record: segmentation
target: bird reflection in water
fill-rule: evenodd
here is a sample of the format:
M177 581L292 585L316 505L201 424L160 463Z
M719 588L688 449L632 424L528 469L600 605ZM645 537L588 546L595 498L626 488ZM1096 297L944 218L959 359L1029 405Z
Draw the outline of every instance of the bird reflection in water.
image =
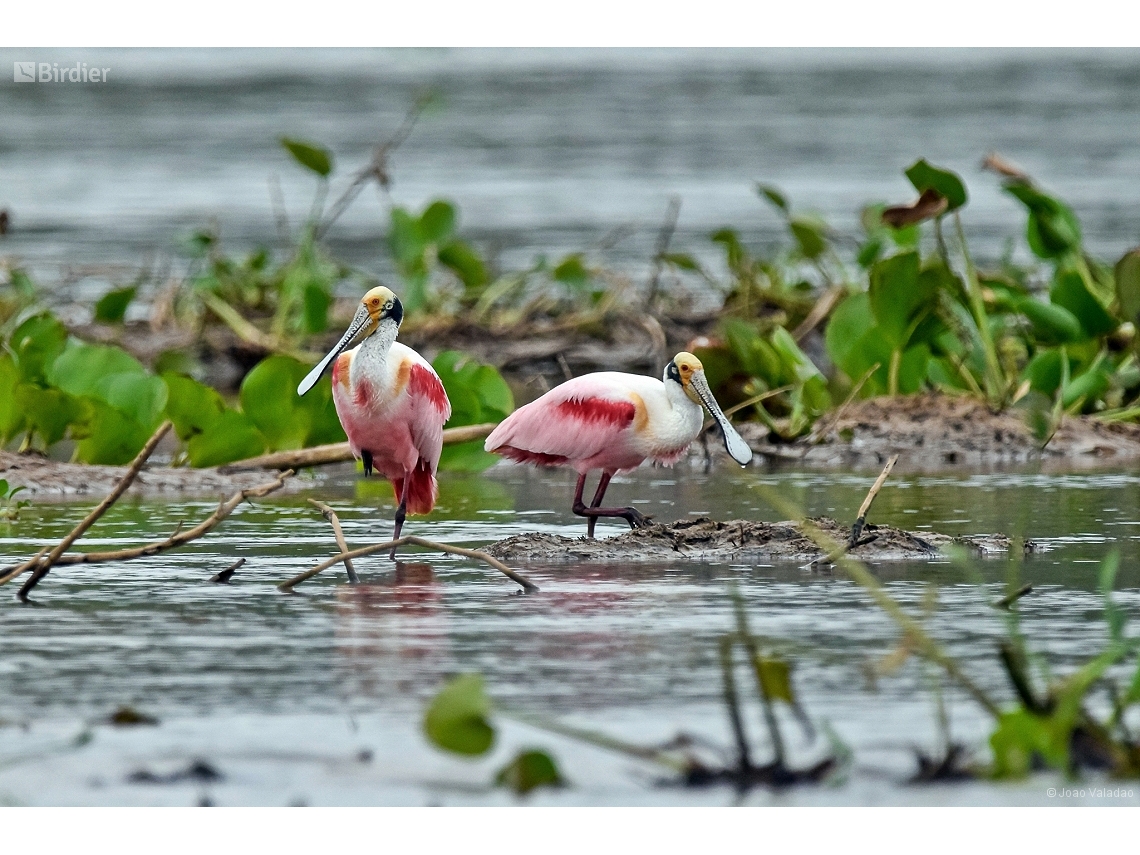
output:
M335 634L340 666L344 670L349 692L373 697L414 696L429 690L436 682L436 675L448 669L450 660L447 615L442 603L442 586L435 578L431 565L427 563L396 561L394 574L384 582L340 586L337 593Z

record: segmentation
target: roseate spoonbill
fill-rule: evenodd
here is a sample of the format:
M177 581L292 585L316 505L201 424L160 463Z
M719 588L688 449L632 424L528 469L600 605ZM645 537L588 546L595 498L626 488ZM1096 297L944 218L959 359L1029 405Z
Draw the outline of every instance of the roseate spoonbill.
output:
M579 474L572 508L574 514L588 518L588 536L592 538L598 517L622 517L634 528L648 524L648 519L634 508L604 508L600 505L613 474L635 468L647 459L666 466L675 463L698 435L703 425L702 403L720 426L728 453L743 466L751 460L752 451L729 423L710 390L700 361L690 353L681 352L667 365L662 381L644 376L614 372L597 372L571 379L519 409L498 425L485 441L485 449L519 462L543 466L572 466ZM587 473L594 468L603 470L594 497L588 508L582 498Z
M442 429L452 410L441 381L431 365L415 351L395 341L403 315L402 303L390 289L380 286L366 292L345 334L324 359L299 383L297 394L308 393L331 363L333 402L354 455L363 461L366 476L375 468L392 482L398 506L393 539L398 539L407 513L426 514L432 510L439 491L435 476L442 448ZM358 338L362 339L358 346L345 350Z

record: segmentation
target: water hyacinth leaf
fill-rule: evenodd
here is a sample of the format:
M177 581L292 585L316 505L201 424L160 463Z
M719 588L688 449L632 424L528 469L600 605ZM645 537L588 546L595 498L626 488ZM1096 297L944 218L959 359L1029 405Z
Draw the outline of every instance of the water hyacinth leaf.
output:
M1050 718L1037 715L1024 709L1019 709L1002 713L998 720L998 726L989 739L994 758L993 775L999 778L1019 778L1027 775L1038 758L1054 768L1067 768L1069 731L1061 728Z
M84 410L77 399L58 389L44 389L33 384L24 383L17 386L14 393L17 410L23 414L24 425L20 428L33 431L41 437L47 447L63 439L69 426L81 420Z
M514 410L513 396L509 386L497 370L457 351L442 351L431 364L439 376L452 404L452 415L448 425L458 426L503 420Z
M393 207L390 217L390 226L388 238L390 249L395 260L402 265L407 265L417 261L421 261L426 245L419 218L414 218L405 208Z
M1014 181L1004 184L1005 191L1023 203L1028 211L1027 240L1031 249L1039 258L1048 259L1056 258L1079 248L1081 241L1081 231L1079 222L1071 209L1061 201L1044 193L1027 182Z
M454 207L448 202L441 200L437 200L429 204L420 217L420 231L422 238L425 242L441 245L448 239L454 230L456 223L456 213Z
M953 211L965 205L968 198L966 188L960 177L951 171L931 165L924 159L920 159L905 170L905 174L920 195L931 189L947 200L947 211Z
M282 145L292 156L296 162L325 179L331 173L333 166L331 153L326 149L311 143L284 137L279 140Z
M297 360L283 355L274 355L263 360L254 367L241 383L240 398L244 414L264 437L271 451L294 449L327 442L343 441L344 436L331 399L331 385L326 375L304 398L296 394L297 387L310 368Z
M1098 400L1108 391L1112 381L1111 375L1102 362L1100 360L1088 369L1075 377L1064 387L1062 394L1062 406L1068 409L1082 400L1086 403Z
M50 366L65 349L68 337L67 329L50 313L44 313L27 319L17 327L10 337L9 344L20 372L21 379L27 382L44 382Z
M586 286L590 277L589 273L580 254L572 254L563 259L554 269L551 275L555 280L579 289Z
M785 196L777 189L771 186L757 184L756 189L759 194L779 210L786 213L789 209L789 205Z
M825 330L825 345L828 353L833 361L849 378L856 379L863 373L853 365L854 352L863 335L876 326L876 319L872 310L869 294L859 293L848 297L833 310L831 318Z
M12 358L6 353L0 350L0 445L7 443L21 428L24 423L23 413L18 407L15 396L15 392L19 379L19 372Z
M721 323L727 342L740 370L752 377L758 378L770 387L781 385L783 365L779 354L751 323L737 318L729 318Z
M1061 306L1042 302L1030 297L1023 297L1016 300L1015 306L1031 323L1036 336L1044 343L1056 343L1075 342L1086 338L1079 321L1071 312Z
M72 435L79 439L76 450L78 458L83 462L91 464L120 465L130 462L145 444L152 432L151 426L145 425L102 400L86 396L82 401L84 412L81 423L73 427Z
M914 316L925 306L931 295L922 292L918 287L920 260L917 252L905 252L880 260L871 269L869 293L871 309L879 326L895 347L902 347L906 342L908 329Z
M1029 380L1032 389L1051 398L1059 387L1062 381L1064 356L1059 349L1046 349L1038 352L1026 367L1022 377Z
M1088 290L1080 273L1074 270L1063 270L1058 272L1050 292L1050 301L1072 313L1077 318L1087 337L1094 338L1108 334L1117 328L1118 323Z
M226 409L206 430L191 437L187 444L187 454L192 467L218 466L256 456L266 451L265 439L248 418L240 412Z
M328 327L328 312L333 300L331 290L319 281L311 281L304 286L302 302L302 327L305 332L312 334L322 332Z
M754 661L754 667L766 697L772 700L781 700L794 705L796 702L790 679L790 668L789 663L781 659L759 656Z
M51 383L64 391L77 396L86 395L102 398L111 378L120 374L146 375L146 370L134 357L118 347L72 342L53 363L49 376Z
M827 226L819 219L805 215L797 215L790 218L788 225L797 243L800 253L809 260L814 260L818 258L827 250Z
M508 788L520 795L525 795L539 787L564 787L565 782L553 758L548 754L540 750L523 750L498 771L495 777L495 785Z
M720 229L712 234L711 240L722 245L725 251L728 267L733 270L737 270L742 266L747 255L735 231L728 229Z
M434 698L426 711L423 723L424 733L433 744L444 750L469 756L476 756L486 753L492 746L495 736L495 731L487 720L490 709L490 701L486 694L483 677L477 674L466 674L454 678L447 683Z
M122 373L106 378L99 386L99 398L148 429L157 427L168 400L168 389L162 379L151 375L132 373Z
M1115 286L1117 299L1124 319L1140 326L1140 247L1125 253L1117 263L1114 269Z
M122 322L127 309L137 293L137 285L109 291L96 302L95 309L95 320L106 323L118 323Z
M454 272L463 283L465 288L470 291L478 290L488 283L489 277L486 267L482 259L472 247L461 241L453 241L438 249L438 258L440 263Z
M185 376L173 373L163 373L162 380L166 383L168 391L166 414L173 423L176 432L181 440L186 441L197 435L210 430L218 421L227 408L220 394L212 388Z

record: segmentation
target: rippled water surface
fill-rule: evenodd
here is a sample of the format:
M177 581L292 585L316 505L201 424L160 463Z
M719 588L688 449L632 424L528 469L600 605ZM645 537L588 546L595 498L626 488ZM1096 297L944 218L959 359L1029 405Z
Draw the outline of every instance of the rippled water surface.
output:
M511 803L513 796L487 786L495 770L521 747L542 746L555 754L572 786L533 795L531 802L556 804L897 803L1048 803L1049 774L1020 784L903 785L914 769L911 745L934 751L938 741L929 673L913 660L871 687L864 666L896 648L897 629L852 582L787 566L703 564L524 567L543 590L527 597L497 573L466 559L409 553L395 566L377 557L358 562L366 584L353 588L331 570L286 596L274 584L334 553L329 526L300 496L243 506L211 536L166 555L116 565L59 567L37 588L34 607L0 599L0 802L36 804L416 804ZM659 785L659 769L498 716L498 741L488 758L465 762L432 749L418 730L425 703L450 673L481 671L502 708L554 718L646 744L665 742L681 731L730 745L716 654L717 638L733 626L728 586L736 582L756 633L794 663L794 681L809 715L826 723L855 753L847 778L833 786L738 795L727 789L687 790ZM1113 546L1123 553L1118 599L1134 615L1140 607L1140 475L1121 472L1064 476L1011 473L939 476L895 474L874 505L872 521L954 534L1006 530L1032 538L1047 550L1029 557L1019 572L1035 591L1021 601L1022 630L1057 673L1098 653L1106 636L1096 586L1099 559ZM852 519L874 475L721 471L708 476L682 465L676 471L644 469L614 483L610 495L664 519L706 514L719 518L778 519L756 494L757 484L774 484L813 513ZM929 627L984 688L1003 700L1011 696L994 654L1004 630L1003 615L988 604L1005 593L1007 564L991 560L881 565L875 568L893 596L917 612L933 586L939 602ZM578 534L583 527L568 512L572 478L502 465L481 476L444 475L440 505L429 520L414 518L410 531L453 543L480 544L525 530ZM339 509L351 545L386 538L392 506L386 483L363 483L341 469L308 490ZM212 502L121 502L90 533L89 546L112 547L164 536L182 522L206 517ZM4 564L63 537L89 505L40 504L0 531ZM952 735L985 757L990 720L964 693L948 689ZM202 759L224 777L214 782L131 783L132 773L168 774ZM790 717L783 720L794 760L808 762L827 747L823 737L811 744ZM159 725L117 729L104 722L122 704L158 717ZM758 708L748 707L746 722L761 760L767 755ZM238 557L248 559L227 587L205 581Z

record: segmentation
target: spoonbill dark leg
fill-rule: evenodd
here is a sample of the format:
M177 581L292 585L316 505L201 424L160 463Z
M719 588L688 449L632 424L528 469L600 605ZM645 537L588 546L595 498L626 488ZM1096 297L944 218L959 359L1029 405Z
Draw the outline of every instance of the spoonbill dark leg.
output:
M585 483L585 474L580 475L577 484L572 510L575 515L583 516L588 518L588 537L593 538L596 521L598 517L619 517L625 519L632 529L646 526L650 524L650 518L631 507L619 508L605 508L599 507L613 474L608 471L603 471L599 481L598 486L590 506L585 506L582 500L582 495Z
M399 539L402 526L406 518L406 512L408 495L411 481L411 476L404 479L400 505L398 507L394 518L395 524L393 540ZM389 559L395 562L396 558L396 547L393 547L390 552Z

